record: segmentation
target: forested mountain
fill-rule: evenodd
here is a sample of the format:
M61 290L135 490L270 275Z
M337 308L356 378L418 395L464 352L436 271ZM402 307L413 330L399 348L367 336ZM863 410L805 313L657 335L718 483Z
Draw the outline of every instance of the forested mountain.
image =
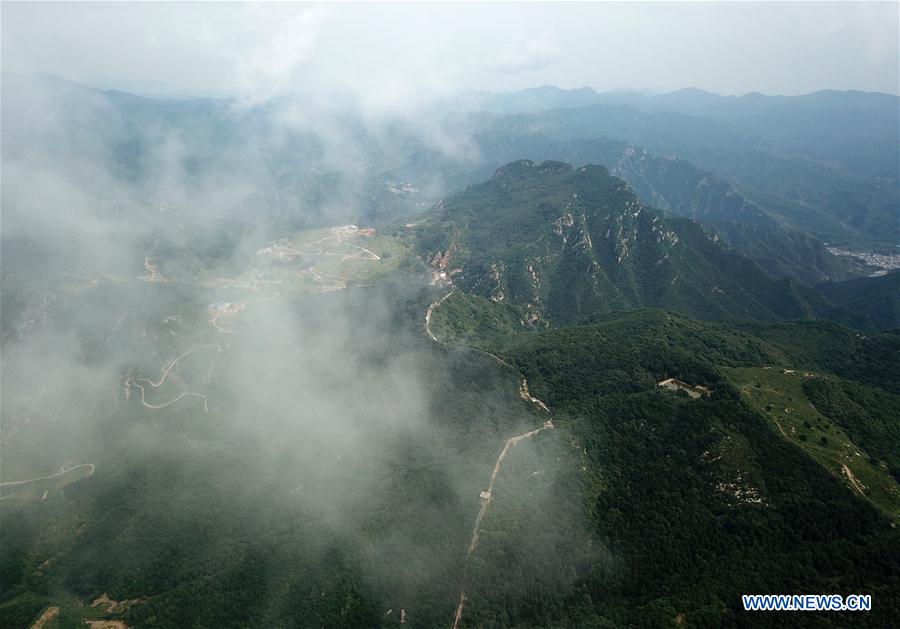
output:
M895 271L882 276L854 279L841 282L829 282L818 285L817 289L834 304L866 315L878 329L900 329L900 271Z
M698 322L673 313L649 310L603 316L594 324L533 330L519 325L516 308L463 292L458 285L423 327L423 312L445 293L402 273L377 285L286 300L302 329L291 333L270 317L275 295L252 301L248 314L229 317L230 345L186 360L172 371L189 383L212 379L202 390L209 408L184 402L157 410L127 396L95 396L93 421L46 423L40 399L17 411L33 416L14 438L20 449L5 456L6 470L61 457L92 461L90 477L3 499L0 627L24 627L48 605L57 606L61 624L115 618L131 627L272 625L331 626L450 626L462 587L467 601L460 626L741 625L740 595L749 590L868 592L878 604L858 624L884 627L896 609L898 537L885 503L868 498L894 486L885 467L897 465L897 434L891 419L900 389L893 366L899 345L896 335L862 335L821 322L740 325ZM189 285L155 287L175 299L145 296L157 309L136 312L134 291L147 288L122 284L77 291L53 307L53 325L67 324L95 370L127 345L141 352L124 363L138 372L220 336L180 293L192 291ZM548 415L524 400L517 370L526 376L531 394L548 403L554 427L509 448L467 570L466 549L482 491L506 439L539 427ZM866 488L861 496L836 465L811 456L821 435L852 454L846 461ZM756 391L794 395L785 410L754 407ZM695 398L656 386L671 376L710 392ZM813 400L822 415L809 426L785 411ZM792 625L829 626L835 615L825 612L790 619ZM325 409L315 390L339 392L346 402ZM87 304L104 319L83 322L70 316ZM46 446L38 461L24 458L34 440ZM359 378L371 368L385 375L374 384ZM78 606L106 594L115 603ZM249 398L245 385L266 383ZM472 324L489 321L493 332ZM129 311L129 325L115 325Z
M562 142L580 139L610 138L629 142L658 155L675 155L724 178L768 210L776 213L786 223L818 238L836 244L866 244L870 247L890 249L896 241L900 227L895 219L899 204L896 179L886 180L862 177L842 169L817 163L801 157L782 156L766 150L759 142L724 124L713 120L670 111L646 112L624 105L595 105L593 106L505 116L496 121L496 128L508 137L539 136Z
M725 382L703 368L703 363L729 363L738 357L729 355L736 342L743 352L759 351L754 342L707 331L697 333L697 349L688 350L693 335L679 319L651 316L624 317L597 327L546 332L525 340L509 355L531 378L535 390L550 397L555 407L585 420L572 422L577 441L585 446L585 459L605 472L598 474L595 510L599 535L624 542L631 570L620 581L588 580L585 587L616 624L642 623L642 615L630 615L631 604L616 611L616 601L646 595L640 614L662 619L677 617L684 600L694 600L685 616L688 624L728 625L741 622L722 604L749 582L767 591L767 580L795 579L791 587L817 589L811 582L801 582L813 574L835 574L835 566L807 564L817 544L848 543L868 558L871 582L882 582L882 570L893 570L876 558L880 544L892 545L891 536L872 530L852 542L839 531L861 531L861 523L872 518L831 497L832 479L796 448L785 443L760 416L750 412L733 393L714 394L709 402L652 395L641 383L674 374L692 383L701 382L718 390ZM777 530L787 523L797 536L791 541ZM718 548L706 558L691 548ZM601 395L585 382L597 382ZM623 353L621 342L633 348ZM633 362L624 356L643 356ZM784 570L786 558L794 567Z
M504 163L522 153L530 155L536 161L553 160L575 164L601 164L607 166L612 174L625 180L646 205L677 215L693 218L723 238L740 252L756 261L765 270L776 277L790 277L804 283L810 284L827 279L834 280L845 279L855 270L846 259L831 255L822 243L774 212L764 210L721 177L698 168L686 160L671 156L659 157L626 142L603 139L557 142L540 133L518 136L504 136L502 130L485 132L476 136L484 154L490 155L493 162Z
M868 271L827 253L822 240L874 249L892 240L897 186L865 169L871 154L826 160L800 131L778 148L751 134L768 119L747 108L743 124L722 114L734 100L691 91L662 98L623 93L613 104L589 90L570 93L547 87L507 96L497 112L433 107L427 115L364 116L351 102L320 105L303 95L258 105L232 100L163 100L87 88L50 77L22 80L4 76L0 459L0 627L236 627L596 627L891 626L900 605L900 389L897 275L825 283ZM749 592L872 594L873 610L853 616L823 612L746 615L739 596Z
M527 376L531 392L547 402L565 422L585 474L585 507L598 537L612 550L611 563L597 565L579 580L575 595L567 603L567 617L576 624L741 626L742 618L729 604L751 582L756 590L846 588L842 581L852 573L865 590L888 583L897 570L886 556L898 543L896 531L890 524L868 526L879 520L870 501L860 502L841 468L841 460L865 480L865 495L887 494L880 507L897 516L898 490L892 460L900 443L895 420L888 418L900 402L897 379L889 375L899 347L896 335L862 336L825 322L743 325L700 323L666 312L640 311L605 317L601 323L522 333L515 322L501 323L509 306L455 291L433 315L435 333L453 343L475 343L516 366ZM656 384L669 377L706 388L710 397L663 392ZM478 623L491 623L499 612L487 594L472 606ZM515 615L510 623L553 625L552 611L538 622ZM831 618L792 618L791 623L829 626ZM806 405L817 410L815 418L796 415ZM861 624L880 623L874 616L858 620ZM839 556L856 566L842 570ZM817 550L823 545L833 550L823 556Z
M774 281L748 259L728 249L690 220L663 216L643 206L635 193L603 166L573 168L565 163L520 161L501 167L490 180L444 200L413 227L417 251L434 258L435 264L465 290L525 307L531 322L573 323L593 314L638 307L666 307L704 319L726 318L769 319L832 316L852 321L853 316L838 311L811 290L804 289L789 281Z

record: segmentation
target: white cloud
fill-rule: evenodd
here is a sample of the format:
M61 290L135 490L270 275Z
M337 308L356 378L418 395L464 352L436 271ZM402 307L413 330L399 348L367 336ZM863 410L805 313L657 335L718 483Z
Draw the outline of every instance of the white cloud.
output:
M292 6L290 14L280 10L273 11L270 6L260 11L256 5L250 5L249 17L254 23L253 30L258 36L259 45L239 57L236 70L240 92L246 104L255 105L275 97L287 94L295 89L297 74L312 58L325 15L324 7L318 6L297 11Z
M561 53L552 32L546 31L534 37L527 37L521 33L514 36L507 46L485 64L490 69L509 74L513 74L544 69L561 58Z
M257 103L285 93L308 93L325 84L349 89L376 107L407 107L410 99L422 100L426 90L444 92L459 86L498 91L517 90L543 83L569 88L587 85L602 90L623 86L655 86L663 91L693 85L721 93L805 93L819 89L858 89L897 92L897 3L818 3L678 2L656 3L334 3L324 6L289 3L89 3L5 2L1 21L2 70L18 73L47 72L93 86L169 96L240 96ZM601 69L585 59L617 59Z

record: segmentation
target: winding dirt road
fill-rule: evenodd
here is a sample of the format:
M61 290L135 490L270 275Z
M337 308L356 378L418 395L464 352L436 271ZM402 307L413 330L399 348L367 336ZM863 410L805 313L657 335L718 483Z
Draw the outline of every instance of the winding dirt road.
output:
M171 361L163 368L159 382L154 382L145 378L139 378L132 381L129 377L125 382L126 392L132 386L138 387L141 392L141 403L146 407L155 410L165 408L177 402L185 397L197 397L203 399L203 404L204 412L208 412L207 397L202 394L185 390L175 398L168 402L161 404L151 404L146 401L145 396L145 386L139 383L143 382L154 388L157 388L164 384L170 372L179 361L192 353L201 349L209 349L215 347L219 352L224 351L220 343L211 343L196 346L186 351Z
M163 370L159 382L155 383L148 379L138 379L146 382L152 387L157 388L164 383L169 372L180 360L197 350L215 347L217 347L219 351L223 351L218 343L211 343L193 347L182 354L170 362Z
M445 296L429 305L426 311L425 320L425 328L428 335L434 342L444 346L446 344L439 340L434 334L431 329L431 320L434 310L438 307L455 292L450 290Z
M185 391L172 400L163 404L154 405L145 401L145 390L143 386L135 381L128 384L130 385L137 386L141 391L141 403L146 407L155 410L165 408L177 402L185 397L192 396L200 398L203 400L204 413L208 413L207 398L208 397L202 394L188 391Z
M218 320L221 315L224 314L222 311L217 311L216 315L212 318L211 323L217 330L223 333L228 334L236 334L235 330L231 330L223 328L218 324Z
M478 545L481 523L493 499L493 489L504 459L510 448L523 441L531 438L545 430L550 430L554 428L551 417L541 427L507 439L495 462L487 489L480 494L481 505L477 514L466 554L462 587L460 593L458 605L455 613L452 628L457 629L461 620L466 598L465 590L468 576L468 560ZM503 366L515 370L521 378L519 393L520 397L536 406L544 412L550 414L550 409L543 401L531 395L525 376L514 367L498 356L484 350L469 347L468 349L487 355ZM434 302L427 308L425 316L425 330L432 341L442 346L447 344L435 336L431 328L432 313L455 292L451 290L440 299Z
M93 463L86 463L63 469L56 473L48 476L42 477L19 481L13 481L0 483L0 487L7 487L18 486L35 482L54 479L67 474L75 470L87 467L91 469L90 470L87 475L89 476L93 475L95 467Z
M19 481L12 481L0 483L0 488L15 488L26 487L35 483L39 483L43 481L50 481L64 477L72 473L77 470L87 469L87 473L67 482L66 485L83 479L92 476L95 470L94 464L90 463L85 463L69 467L64 466L56 473L48 476ZM10 493L0 496L0 501L11 499L21 494L14 489ZM46 500L50 491L58 489L60 487L52 486L44 490L39 500Z

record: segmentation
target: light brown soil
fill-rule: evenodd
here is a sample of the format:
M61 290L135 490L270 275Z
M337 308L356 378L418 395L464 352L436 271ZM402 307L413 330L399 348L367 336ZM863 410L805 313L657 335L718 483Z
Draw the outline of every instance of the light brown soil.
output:
M853 473L850 469L846 464L842 464L842 471L847 477L852 487L861 495L865 495L862 484L856 478Z
M91 608L105 607L105 611L110 613L116 611L120 612L124 611L133 605L142 602L147 599L141 599L137 598L133 599L127 599L120 601L112 600L105 591L91 603Z
M42 629L45 624L53 620L59 614L59 608L55 606L52 606L47 608L37 620L31 625L30 629Z

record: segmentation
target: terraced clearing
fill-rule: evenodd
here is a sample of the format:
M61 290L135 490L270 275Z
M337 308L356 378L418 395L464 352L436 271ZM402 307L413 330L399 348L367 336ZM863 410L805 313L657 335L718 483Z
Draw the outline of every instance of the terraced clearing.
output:
M109 599L105 594L89 605L75 597L63 596L52 605L45 607L39 615L28 625L28 629L54 629L60 627L90 627L94 629L127 629L128 625L117 617L131 606L143 601L137 599L119 602Z
M351 226L340 226L322 230L299 231L290 241L290 247L301 253L302 262L306 265L304 279L319 285L343 288L350 284L368 284L397 266L404 253L404 249L398 240L390 236L379 234L373 230Z
M249 273L236 277L219 277L208 279L207 283L221 290L220 297L236 302L261 295L301 292L325 292L345 289L352 285L361 286L372 284L378 278L396 268L405 253L405 249L397 238L378 234L374 229L345 225L330 228L300 231L290 238L277 240L256 251L256 267ZM176 381L175 391L159 400L148 400L148 390L159 389L166 381L170 371L184 357L199 349L215 348L223 352L223 347L216 343L198 346L188 350L165 366L158 382L143 378L128 378L125 383L126 399L130 396L130 388L138 388L140 403L152 410L165 408L187 397L200 399L205 413L208 409L206 396L191 389L172 374L171 380ZM236 333L228 322L224 328L219 319L226 314L228 320L247 304L242 302L238 311L215 310L209 322L219 333L231 335ZM145 265L152 274L156 268L147 258Z
M805 379L827 377L820 374L776 367L750 368L723 368L722 371L740 391L743 399L757 412L771 421L772 429L778 431L785 439L798 446L834 475L842 479L852 491L869 500L896 521L900 520L900 488L882 463L876 462L854 442L842 426L818 410L805 395L803 384Z
M236 290L258 294L273 294L315 292L324 292L371 284L387 273L397 268L406 254L406 248L396 237L380 234L369 228L359 228L353 224L328 228L298 231L290 237L278 239L257 250L251 271L237 276L207 277L206 284L232 293ZM231 293L228 298L237 301L237 296Z

